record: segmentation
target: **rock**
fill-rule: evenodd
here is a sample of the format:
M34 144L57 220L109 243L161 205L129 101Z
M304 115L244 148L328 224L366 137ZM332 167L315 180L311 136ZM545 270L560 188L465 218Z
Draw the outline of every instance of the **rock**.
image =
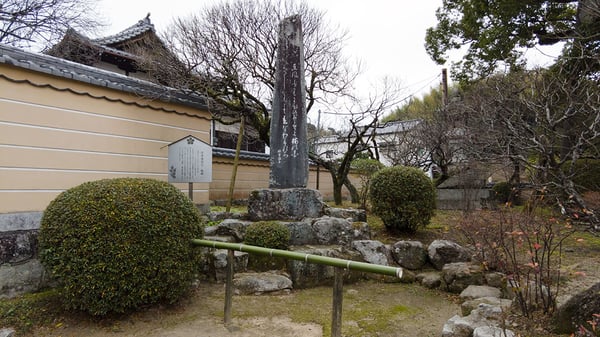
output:
M512 301L507 299L502 299L495 297L483 297L481 298L477 298L463 302L461 305L461 312L463 316L469 315L473 310L477 309L480 304L486 304L499 307L506 312L509 310L512 305Z
M393 258L401 267L413 270L417 270L422 268L427 261L427 252L424 246L421 242L417 241L398 241L392 246L391 250L391 254Z
M360 253L364 261L369 263L388 266L389 265L388 260L389 251L387 250L385 245L379 241L371 240L358 240L352 242L351 247Z
M215 279L220 282L226 280L227 270L227 260L228 250L224 249L216 249L212 254L212 263ZM249 254L244 252L234 251L234 273L245 271L247 267Z
M283 188L281 189L265 189L255 190L250 193L248 201L248 215L250 219L254 221L269 220L301 220L305 218L317 218L323 216L325 211L326 206L323 202L320 192L316 190L304 188Z
M562 305L557 310L554 320L554 322L557 332L562 333L571 333L580 325L584 325L589 328L587 321L593 319L593 314L600 314L600 283L596 283L596 284L585 290L574 295Z
M489 272L491 273L486 273L485 276L486 284L492 287L497 287L495 288L504 289L506 286L506 275L502 273L498 272Z
M290 239L289 244L292 246L297 246L311 244L316 244L317 240L311 224L310 222L303 221L299 222L290 222L284 223L288 228L290 232Z
M236 274L233 282L235 294L260 294L274 292L284 291L292 289L292 281L287 277L283 275L269 272L262 273L242 273Z
M416 280L424 287L432 289L440 287L441 283L441 274L438 272L423 272L425 273L421 273L416 276Z
M242 242L247 228L252 222L247 221L243 221L234 219L225 219L218 225L214 235L225 236L230 236L234 237L237 242Z
M473 332L473 337L514 337L515 335L513 331L507 329L503 329L499 327L493 326L480 326L482 327L477 327Z
M472 322L458 315L455 315L448 320L444 325L442 331L442 337L471 337L474 330L473 325L472 327Z
M16 336L16 332L14 329L8 328L4 328L0 329L0 337L12 337Z
M443 266L442 273L442 287L447 291L454 293L460 293L470 285L483 285L485 281L483 267L480 265L467 262L460 262L456 263L450 263Z
M335 267L317 264L296 260L287 260L287 269L290 275L294 288L298 289L303 288L308 288L323 285L332 285L335 273ZM290 249L293 251L322 256L332 257L357 261L362 261L359 252L348 250L344 250L339 246L295 246ZM344 277L345 283L357 280L364 277L364 273L356 271L346 271Z
M14 231L0 232L0 265L7 263L8 264L17 264L33 258L37 256L38 234L38 230L20 230L18 231Z
M480 303L474 310L472 310L468 317L469 317L474 321L480 321L478 322L487 321L492 321L500 323L503 322L506 315L501 307L484 303Z
M436 269L441 270L445 264L449 263L462 262L466 262L470 261L470 255L467 250L456 243L451 241L445 240L435 240L429 245L428 250L428 256L430 261Z
M53 285L49 275L38 259L30 259L30 260L20 263L12 265L10 264L4 264L0 265L0 299L5 298L12 298L22 294L36 291L46 286Z
M460 293L459 297L465 300L476 299L474 298L490 297L501 298L501 293L500 289L488 286L474 285L469 285Z
M311 226L313 231L316 245L339 245L349 247L351 242L355 240L354 235L354 229L351 222L345 219L326 217L322 217L314 221Z
M351 221L356 222L366 222L367 218L366 211L361 209L348 209L329 207L325 209L325 215L332 217L347 219L351 219Z
M400 282L402 283L406 283L406 284L415 282L416 280L416 276L412 271L404 269L402 272L402 277L400 278Z
M371 230L367 222L354 222L352 223L353 233L353 240L370 240L371 238Z
M208 212L206 215L210 221L221 221L227 219L242 219L247 215L243 213L222 212Z

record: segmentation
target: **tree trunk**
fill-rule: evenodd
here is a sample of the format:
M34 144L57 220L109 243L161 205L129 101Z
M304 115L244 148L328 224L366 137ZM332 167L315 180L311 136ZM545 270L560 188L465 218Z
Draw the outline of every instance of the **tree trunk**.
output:
M360 202L360 196L358 191L356 188L348 178L346 175L343 185L349 190L351 198L351 202L355 204L361 203Z
M245 127L245 118L242 116L239 129L233 166L232 170L232 174L230 182L228 198L226 206L226 212L230 212L232 204L236 179L240 153L243 140L243 136Z
M339 180L335 178L333 174L332 175L333 189L333 193L335 205L341 205L342 203L342 192L343 182L337 181Z

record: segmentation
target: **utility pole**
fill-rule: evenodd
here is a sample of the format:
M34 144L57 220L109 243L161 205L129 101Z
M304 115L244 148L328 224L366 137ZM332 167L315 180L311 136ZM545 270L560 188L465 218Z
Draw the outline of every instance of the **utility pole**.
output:
M446 68L442 68L442 102L444 107L446 107L448 103L448 85L447 70Z
M320 127L321 111L319 108L318 112L317 127L317 132L314 149L316 155L319 156L318 150L317 147L319 143L320 135ZM319 190L320 176L320 166L321 165L317 164L316 184L316 189Z

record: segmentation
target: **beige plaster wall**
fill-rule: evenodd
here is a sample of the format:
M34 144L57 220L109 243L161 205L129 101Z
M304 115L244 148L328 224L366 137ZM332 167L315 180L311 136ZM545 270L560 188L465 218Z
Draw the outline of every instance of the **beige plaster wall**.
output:
M54 197L64 190L90 180L119 177L141 177L167 180L167 145L188 135L192 135L210 144L210 113L181 105L146 99L127 93L0 64L0 73L6 76L0 78L0 213L43 210ZM209 183L194 183L194 202L207 204L209 196ZM188 184L177 184L187 194Z

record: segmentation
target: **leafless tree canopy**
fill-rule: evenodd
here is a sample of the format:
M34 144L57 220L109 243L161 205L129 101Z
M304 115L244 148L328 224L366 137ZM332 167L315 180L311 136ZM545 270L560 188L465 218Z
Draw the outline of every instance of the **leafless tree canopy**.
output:
M212 106L213 113L228 112L235 117L246 116L259 132L262 139L268 142L271 103L274 86L275 68L279 24L282 19L293 14L300 14L303 26L307 109L311 109L316 102L325 101L334 96L349 95L352 83L359 71L358 67L352 67L342 51L347 32L326 22L323 12L311 8L304 2L265 0L261 1L242 0L220 3L188 17L176 19L162 38L181 60L176 69L163 64L155 70L162 76L162 80L173 86L197 91L211 98L216 105ZM190 74L195 79L190 82Z
M62 37L69 27L82 31L93 32L101 26L101 22L96 19L93 1L83 0L1 0L0 5L0 43L8 44L22 47L26 47L36 43L48 45Z
M463 111L466 117L466 140L470 145L464 148L469 150L468 155L483 161L506 160L529 170L531 182L539 188L547 188L559 193L558 198L562 204L572 203L582 210L586 208L573 181L577 161L583 158L600 159L600 89L593 80L566 72L564 68L556 67L551 70L539 70L492 77L474 86L454 108Z

